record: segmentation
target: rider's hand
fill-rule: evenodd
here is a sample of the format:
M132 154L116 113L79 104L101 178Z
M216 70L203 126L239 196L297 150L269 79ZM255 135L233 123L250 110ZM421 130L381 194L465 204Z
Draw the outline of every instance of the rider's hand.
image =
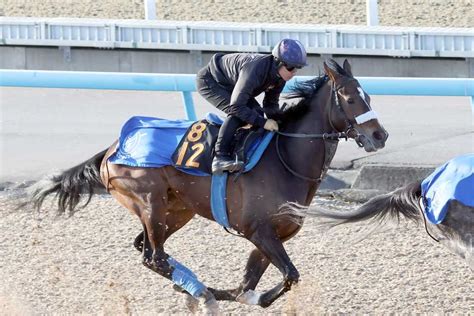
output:
M271 119L267 119L264 126L264 129L270 131L278 131L278 124L275 120Z

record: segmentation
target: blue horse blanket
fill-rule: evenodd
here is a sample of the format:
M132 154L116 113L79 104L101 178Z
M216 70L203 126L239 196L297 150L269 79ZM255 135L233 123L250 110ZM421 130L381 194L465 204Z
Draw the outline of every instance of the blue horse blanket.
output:
M434 224L438 224L442 222L446 215L450 201L455 200L465 205L474 207L474 154L467 154L455 158L447 162L443 165L437 168L432 174L422 181L421 187L425 205L425 210L427 218Z
M109 162L116 164L120 164L135 167L160 167L173 165L172 156L187 130L195 122L187 120L168 120L159 118L138 116L134 116L127 121L122 128L117 147L115 153L109 158ZM244 172L248 171L254 167L262 155L274 133L267 133L260 139L256 140L249 150L248 157L250 158L245 167ZM175 167L186 173L199 176L210 176L210 174L194 169ZM220 117L212 113L208 113L205 119L210 122L217 125L222 125L223 121Z
M138 116L134 116L127 121L122 128L116 151L108 160L112 163L125 165L135 167L160 167L172 165L171 156L186 131L194 122L186 120L174 120L174 121L158 118Z

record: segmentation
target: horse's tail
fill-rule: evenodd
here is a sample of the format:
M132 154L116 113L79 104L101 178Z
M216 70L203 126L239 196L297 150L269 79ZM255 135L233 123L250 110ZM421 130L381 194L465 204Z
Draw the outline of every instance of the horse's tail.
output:
M59 174L53 175L46 179L41 180L30 187L30 195L27 202L22 205L29 204L38 210L40 209L46 197L54 192L58 200L58 213L64 213L67 211L72 214L81 200L81 194L87 194L87 199L83 205L84 208L90 201L96 189L105 188L100 178L100 165L107 151L108 150L104 150L86 161Z
M354 211L334 211L324 210L311 206L307 208L303 208L294 204L285 204L282 208L299 215L326 219L327 221L321 225L333 226L363 221L371 219L376 222L381 223L388 219L400 221L401 217L418 222L422 219L418 200L421 195L421 181L417 181L391 192L374 197Z

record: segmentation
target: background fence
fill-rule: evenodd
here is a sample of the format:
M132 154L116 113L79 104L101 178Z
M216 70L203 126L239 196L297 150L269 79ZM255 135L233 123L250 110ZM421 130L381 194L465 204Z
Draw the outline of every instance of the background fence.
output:
M6 17L0 19L0 45L16 46L21 45L36 46L85 47L119 49L143 49L251 52L269 52L283 38L300 39L309 54L339 54L380 56L474 58L474 29L468 28L360 26L348 25L286 24L272 23L250 23L191 21L110 20L102 19L56 18L32 18Z
M196 91L195 80L195 75L187 74L156 74L134 73L99 72L48 71L14 70L2 69L0 73L0 86L9 87L67 88L72 89L138 90L159 91L174 91L182 93L185 110L188 119L195 120L196 116L191 92ZM463 96L470 97L474 112L474 78L409 78L375 77L358 77L360 84L368 94L377 95L411 95L434 96ZM289 81L285 88L284 92L288 92L294 85L296 81L308 80L313 77L299 76Z

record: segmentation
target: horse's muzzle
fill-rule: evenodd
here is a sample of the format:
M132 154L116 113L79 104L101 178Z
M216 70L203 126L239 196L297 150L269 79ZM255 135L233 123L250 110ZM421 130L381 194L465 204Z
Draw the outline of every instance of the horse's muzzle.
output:
M359 147L364 147L365 151L368 152L374 152L380 149L384 148L386 140L388 139L389 134L383 129L378 129L372 133L369 138L363 134L359 134L355 139Z

